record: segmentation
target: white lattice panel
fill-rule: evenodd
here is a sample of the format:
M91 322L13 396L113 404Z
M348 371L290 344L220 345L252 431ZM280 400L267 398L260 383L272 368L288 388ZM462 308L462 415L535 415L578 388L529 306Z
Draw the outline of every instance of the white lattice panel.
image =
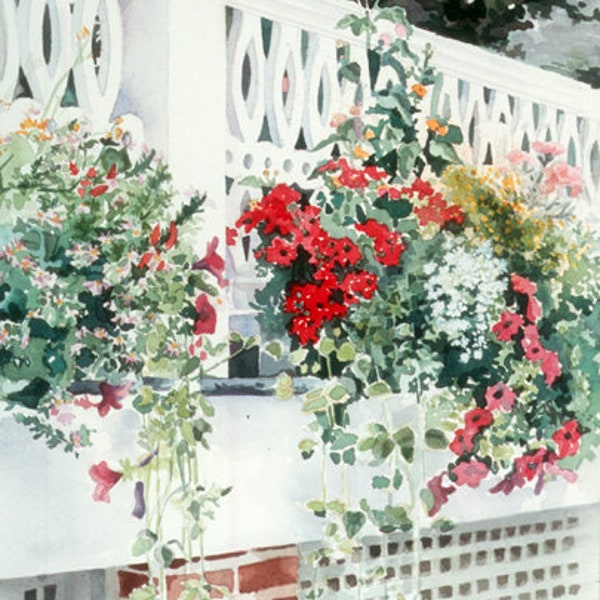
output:
M548 600L556 598L586 600L597 600L600 596L599 580L600 566L600 506L596 504L579 507L517 515L508 518L460 524L445 534L438 530L422 531L418 545L408 534L366 538L351 558L338 561L322 559L316 569L304 562L301 568L298 597L302 599L320 589L328 600L356 599L379 600L384 598L414 600L462 599L485 600ZM317 542L301 546L302 556L320 547Z

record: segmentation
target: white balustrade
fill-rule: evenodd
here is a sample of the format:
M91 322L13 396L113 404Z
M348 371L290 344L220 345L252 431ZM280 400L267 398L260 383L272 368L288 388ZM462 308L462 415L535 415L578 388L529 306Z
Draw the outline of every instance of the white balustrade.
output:
M306 0L302 3L280 0L257 4L251 0L225 0L229 7L227 112L230 134L227 139L226 173L232 184L229 191L228 210L232 222L250 197L258 197L261 191L238 184L247 175L261 176L265 170L279 182L296 183L310 190L312 184L307 178L317 161L327 155L327 148L316 153L309 150L332 132L331 117L338 112L347 113L356 100L357 86L338 80L338 44L349 44L352 60L359 62L366 74L364 41L336 28L337 23L353 6L350 2L338 0ZM503 162L507 153L514 149L528 149L535 140L552 140L565 148L570 163L581 167L586 189L584 214L598 215L600 200L600 92L570 79L470 46L418 30L411 39L414 50L421 51L429 44L434 50L433 64L442 76L434 92L427 97L426 106L461 127L465 138L462 156L477 165ZM230 250L233 314L243 318L250 314L251 290L255 281L255 262L239 244Z
M20 76L24 77L32 98L52 111L60 102L68 85L69 71L73 70L74 92L79 106L99 122L108 120L115 103L121 81L122 44L121 13L118 0L78 0L72 3L64 0L20 0L17 6L15 0L0 0L0 99L11 102L19 92Z

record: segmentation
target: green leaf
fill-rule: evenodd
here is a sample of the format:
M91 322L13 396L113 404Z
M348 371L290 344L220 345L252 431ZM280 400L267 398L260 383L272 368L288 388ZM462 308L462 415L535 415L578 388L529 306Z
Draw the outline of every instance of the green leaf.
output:
M379 381L375 382L368 386L367 391L367 395L371 397L376 397L381 396L388 395L392 393L392 391L388 384L384 381Z
M354 445L358 439L357 435L343 431L343 430L338 429L333 432L334 440L331 446L331 450L341 450L350 446Z
M277 378L275 389L275 395L277 399L282 400L287 400L291 399L294 395L293 382L293 378L286 373L280 373Z
M342 362L348 362L353 361L356 355L356 351L354 345L350 342L344 342L337 351L337 358Z
M402 474L401 473L399 469L396 469L394 473L393 481L393 485L394 489L399 490L402 484L403 480Z
M355 511L349 511L344 515L343 519L343 523L348 537L353 538L362 528L366 522L366 517L363 512Z
M389 478L384 476L376 476L372 478L372 482L371 484L374 490L375 489L386 489L390 486L390 482L391 483Z
M321 354L327 356L332 353L335 349L335 342L331 339L325 336L321 342L319 346L319 350Z
M445 161L451 163L459 163L460 159L454 148L451 144L438 140L432 139L429 145L429 151L433 157L440 158Z
M301 451L303 459L308 459L314 453L314 449L317 444L314 440L309 439L305 439L300 442L298 447Z
M346 505L340 501L339 500L335 500L327 503L326 506L327 510L340 514L340 515L344 513L346 509Z
M185 420L181 422L180 428L181 434L183 438L186 442L192 446L195 445L196 441L194 435L192 422Z
M445 435L441 430L435 429L430 429L425 432L425 442L430 448L435 449L445 449L448 445L448 441Z
M326 390L327 399L334 404L339 404L343 403L347 400L349 396L349 392L342 384L336 384Z
M158 563L167 568L170 567L173 562L175 557L173 552L168 545L164 544L155 549L154 555Z
M394 442L399 446L402 455L407 462L412 462L414 457L415 445L415 434L410 426L405 426L398 429L393 435Z
M356 84L360 83L361 69L360 65L356 62L352 62L342 66L339 70L339 75L340 77L349 81L352 83Z
M189 357L185 362L181 370L180 374L183 378L188 376L198 369L201 363L200 359L197 357Z
M213 417L215 413L215 408L207 399L204 395L200 394L198 397L198 401L201 408L205 416L209 417Z
M326 514L325 505L324 501L316 500L311 501L307 502L307 508L313 512L317 516L323 516Z
M321 390L317 390L318 394L307 394L303 406L303 411L308 413L313 412L319 412L325 410L327 406L327 398L323 395Z
M345 450L342 455L342 461L346 464L350 465L354 465L356 461L356 453L354 448L350 448L346 450Z
M276 341L273 341L265 346L265 351L275 358L276 360L280 360L282 356L282 344Z

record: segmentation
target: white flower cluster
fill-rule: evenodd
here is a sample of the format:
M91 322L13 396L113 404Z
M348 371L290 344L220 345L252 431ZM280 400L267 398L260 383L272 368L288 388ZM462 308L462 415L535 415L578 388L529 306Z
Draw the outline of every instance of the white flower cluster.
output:
M491 244L487 241L479 246L472 248L454 236L447 236L443 243L442 250L443 261L439 264L429 263L425 266L425 273L428 277L425 287L427 302L431 310L430 325L434 335L445 334L452 346L462 349L461 359L465 362L471 358L480 359L489 337L489 333L504 304L503 294L507 287L508 281L505 261L494 256Z

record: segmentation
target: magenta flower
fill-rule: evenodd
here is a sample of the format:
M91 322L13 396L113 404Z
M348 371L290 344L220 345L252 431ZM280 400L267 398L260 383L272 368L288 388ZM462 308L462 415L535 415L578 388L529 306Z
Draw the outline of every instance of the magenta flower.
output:
M495 333L499 341L509 342L518 332L520 328L524 323L523 319L519 314L508 311L504 311L501 315L499 322L492 327L492 332Z
M487 465L473 458L468 462L461 462L454 467L452 471L457 477L456 481L457 485L467 485L472 488L478 487L481 480L485 478L489 473L489 469Z
M443 479L448 473L443 472L439 475L435 476L427 483L427 487L433 496L433 504L428 513L429 517L433 516L441 509L442 505L448 502L448 497L457 490L454 486L445 486L443 483Z
M536 284L532 282L528 279L524 277L517 274L511 274L511 286L513 290L517 293L524 294L530 296L536 293L537 289Z
M121 402L128 394L133 383L129 382L122 384L114 385L104 382L99 385L102 398L101 402L96 405L100 416L105 417L112 408L116 410L123 408Z
M537 322L542 315L542 309L541 305L537 299L532 295L528 297L525 315L527 320L533 323Z
M109 492L119 481L122 477L122 473L111 470L105 461L101 461L101 462L91 467L89 473L96 484L96 487L93 494L93 500L110 503Z
M221 288L227 286L227 281L223 276L225 269L225 261L216 251L219 241L219 239L216 235L207 245L206 255L192 265L192 270L205 270L207 271L217 278L218 284Z
M195 307L197 314L194 323L194 335L210 334L215 333L217 317L216 311L210 302L207 295L203 293L204 294L199 295L195 302Z
M506 412L510 411L516 399L516 395L509 386L502 382L496 384L487 388L484 396L489 410L493 410L500 409Z

